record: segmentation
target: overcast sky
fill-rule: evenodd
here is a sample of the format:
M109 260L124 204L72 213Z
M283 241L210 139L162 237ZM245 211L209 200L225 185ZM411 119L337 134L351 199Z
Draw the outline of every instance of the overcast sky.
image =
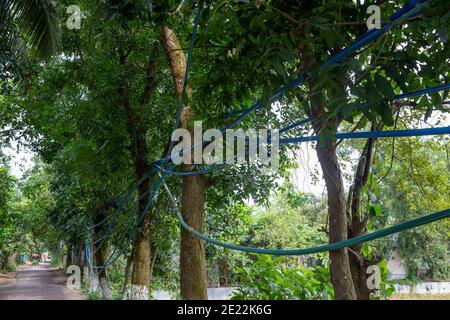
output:
M7 148L3 148L2 152L6 155L10 157L10 173L16 177L21 178L26 171L32 167L33 163L32 158L34 157L34 153L30 150L23 147L19 150L17 150L17 143L12 142L12 146Z

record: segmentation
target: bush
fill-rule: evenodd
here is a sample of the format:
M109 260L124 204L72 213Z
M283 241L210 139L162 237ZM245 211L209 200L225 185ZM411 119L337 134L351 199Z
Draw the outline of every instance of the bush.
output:
M285 258L273 258L269 256L259 256L255 263L251 266L240 270L241 285L234 293L232 300L314 300L331 299L334 297L333 290L330 281L329 269L321 266L311 268L292 266L285 263Z
M14 264L10 263L6 265L5 271L9 271L8 272L17 270L17 266Z
M0 272L9 272L17 270L17 266L14 264L9 263L3 268L5 269L0 269Z

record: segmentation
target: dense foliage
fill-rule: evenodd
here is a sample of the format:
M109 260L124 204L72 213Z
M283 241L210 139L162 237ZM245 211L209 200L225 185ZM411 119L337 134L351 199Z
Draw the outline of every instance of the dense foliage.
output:
M51 250L56 264L88 266L90 261L108 266L84 273L85 289L98 298L135 298L135 287L143 299L162 289L170 291L175 297L205 299L206 290L183 291L183 283L207 283L211 286L239 286L234 299L364 299L389 296L393 290L388 280L387 263L393 250L398 250L410 277L448 281L450 274L448 259L449 219L399 234L394 237L324 254L286 258L256 257L187 238L181 230L170 197L151 188L157 179L153 165L170 151L168 141L175 124L191 130L194 121L203 121L203 128L220 128L238 116L228 113L250 106L260 98L261 108L241 121L240 128L282 128L308 116L313 122L285 133L284 137L320 135L320 142L308 144L317 151L318 163L309 160L314 183L326 186L324 194L304 193L290 180L294 170L302 170L297 161L301 151L298 145L281 146L279 171L267 174L256 161L243 165L232 165L198 176L202 188L191 187L196 178L171 176L165 181L182 208L186 210L186 194L198 196L190 205L202 207L190 217L198 229L219 240L249 246L281 249L310 247L346 239L450 207L448 137L436 138L369 139L356 141L336 141L331 135L338 132L390 130L448 125L448 90L401 101L393 101L395 95L449 82L450 48L450 9L448 0L431 0L421 15L408 19L340 63L320 67L325 60L366 32L367 4L362 1L181 1L77 1L82 13L80 30L64 26L70 1L26 1L0 0L0 148L15 146L34 155L33 165L19 180L12 177L7 160L0 163L0 238L1 268L6 268L17 255ZM180 93L193 24L198 7L202 7L187 89ZM278 97L276 104L269 100L270 93L300 74L306 76L303 84ZM367 266L377 264L382 270L382 287L371 291L366 288ZM397 2L381 2L383 21L400 6ZM181 269L193 255L196 259L189 274ZM185 105L176 124L180 98ZM100 280L100 289L92 279L92 274ZM179 47L170 51L168 43ZM86 247L94 254L86 257ZM183 172L194 169L181 166Z

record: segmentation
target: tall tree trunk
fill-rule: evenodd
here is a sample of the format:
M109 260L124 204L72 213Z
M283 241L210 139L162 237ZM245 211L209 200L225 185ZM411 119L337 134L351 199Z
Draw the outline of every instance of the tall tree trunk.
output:
M99 270L94 267L90 266L88 268L88 273L87 278L88 276L89 289L89 293L91 293L101 295L101 290L99 282L98 271ZM92 257L86 257L86 259L91 259L91 262L93 266L97 265L96 260L94 255L94 257L90 256ZM89 248L91 253L92 251L93 253L93 248L92 246Z
M181 298L188 300L207 300L207 279L204 241L194 237L182 228L181 233L180 264L180 282ZM190 176L183 176L182 187L182 213L185 220L191 227L200 232L204 231L205 181L204 177L200 175L192 175ZM174 86L176 95L178 99L182 99L185 72L186 68L186 59L181 46L173 30L164 25L161 30L161 42L169 59ZM192 114L188 106L186 106L183 111L181 117L181 125L187 127ZM187 171L191 170L190 165L184 165L182 170ZM190 95L190 91L188 87L188 96Z
M136 237L136 241L135 246L136 254L133 260L133 270L131 280L131 300L149 300L149 290L148 288L150 280L150 247L149 243L150 239L150 229L146 227L146 230L144 230Z
M365 185L367 185L370 172L373 152L373 147L375 139L368 139L365 144L360 156L355 173L353 182L348 194L348 201L349 205L348 212L349 219L348 230L348 237L352 238L366 233L366 228L368 220L368 211L361 212L362 190ZM367 268L372 262L365 259L361 252L362 244L350 247L349 259L353 280L358 300L370 300L370 291L367 286ZM372 124L371 131L381 130L384 124L380 122L377 124Z
M134 253L134 246L127 260L124 277L124 283L121 294L121 299L123 300L127 300L129 295L130 282L133 265Z
M9 262L9 258L11 254L9 252L5 251L4 253L3 251L3 256L1 261L1 265L0 269L6 270Z
M146 213L142 224L139 228L134 240L131 282L132 287L131 294L131 299L136 300L148 300L149 294L148 288L150 279L150 244L151 234L149 221L152 213L151 211ZM134 165L135 177L137 181L141 181L150 168L148 161L148 151L146 143L146 133L143 129L137 112L133 110L128 93L128 89L126 83L126 79L122 78L119 85L119 94L122 106L126 114L126 123L128 132L131 138L130 152ZM145 107L149 100L151 94L155 87L156 51L153 51L148 64L147 63L144 91L140 100L140 107ZM139 213L142 213L149 199L149 195L145 195L150 185L149 179L145 179L140 185L138 189L139 205ZM124 48L119 45L117 49L119 54L119 65L125 75L126 60L129 53L125 53ZM90 74L86 73L85 76L89 91L94 91L94 86ZM94 290L96 290L97 279L97 273L90 272L89 277ZM78 43L78 51L81 61L84 61L83 53Z
M149 298L150 267L150 262L151 250L150 246L151 234L151 225L149 221L152 215L152 210L149 210L145 215L142 223L139 227L134 243L134 247L133 268L131 280L131 299L136 300L148 300ZM146 162L147 150L145 143L146 140L136 139L138 147L137 150L141 150L143 153L135 157L135 165L136 179L140 181L149 170L149 166ZM145 196L144 195L150 187L149 179L146 179L139 187L139 196L142 197L139 203L139 213L143 213L149 200L149 195Z
M349 191L350 208L348 208L349 214L348 237L351 238L361 235L366 232L366 226L368 217L367 212L365 214L361 214L360 209L362 187L367 184L370 167L373 140L369 139L366 143L357 165L353 184ZM362 245L358 244L350 248L349 260L354 284L357 297L358 300L370 300L370 292L367 286L367 266L366 261L361 253Z
M223 258L222 256L218 261L219 282L220 287L228 287L229 283L228 282L228 275L230 271L229 261L228 256L228 250L224 250Z
M107 272L107 268L104 266L107 261L108 255L107 244L105 241L101 247L97 248L94 255L95 257L95 264L101 267L97 269L97 274L98 282L101 294L104 299L111 300L112 298L112 294L108 278Z
M316 149L318 159L322 169L327 191L329 234L329 243L339 242L347 239L347 219L346 202L342 175L336 151L336 143L330 140L322 139L317 142ZM331 279L336 299L341 300L356 300L356 294L353 282L350 268L349 257L347 248L329 251ZM337 116L329 118L328 116L323 94L317 86L316 80L314 76L310 76L306 83L311 94L311 109L307 110L311 119L315 134L320 134L324 132L334 132L339 125L341 121ZM309 74L309 70L314 70L318 65L312 50L303 40L306 35L300 30L298 34L299 45L297 49L300 56L301 62L300 70L304 75ZM345 85L343 85L341 90L345 90Z
M335 243L347 239L347 224L345 200L342 177L335 150L335 144L331 142L322 143L320 141L317 145L317 154L323 173L327 189L328 201L329 231L329 243ZM331 279L333 286L336 299L343 300L352 300L356 299L356 294L351 273L348 252L347 248L330 251L330 263Z
M141 120L135 110L132 108L125 79L121 79L119 90L122 105L126 113L127 121L127 128L131 138L130 152L134 163L135 179L141 182L138 188L138 195L140 199L138 205L139 214L143 213L151 195L148 191L150 187L150 180L144 176L150 171L150 166L148 160L148 150L146 140L146 133ZM137 232L134 242L134 250L132 274L131 279L131 299L136 300L148 300L149 296L150 268L150 254L151 227L150 220L154 213L151 208L145 214ZM153 52L147 67L147 73L146 84L140 107L144 107L147 102L154 87L153 83L156 65L156 57ZM119 47L119 63L123 70L125 69L127 55L125 53L123 48Z
M73 264L72 253L73 247L72 243L69 242L67 245L67 253L65 259L64 265L64 269L66 269L71 265Z
M339 242L347 239L347 219L346 202L342 175L336 151L336 143L329 140L322 140L317 143L316 148L318 159L322 169L327 191L329 234L329 243ZM347 248L329 251L330 261L331 281L333 286L336 300L356 300L356 293L351 272L348 252ZM316 134L320 134L324 129L337 127L339 123L339 119L326 120L325 104L320 94L316 94L312 99L311 116L313 120L313 126ZM311 91L315 88L314 80L309 80L309 87Z
M181 298L188 300L207 300L207 287L206 266L204 241L193 236L182 228L181 233L180 268L180 282ZM183 217L187 224L200 232L204 232L204 216L205 194L205 180L202 176L194 175L192 176L183 176L182 197L182 211Z

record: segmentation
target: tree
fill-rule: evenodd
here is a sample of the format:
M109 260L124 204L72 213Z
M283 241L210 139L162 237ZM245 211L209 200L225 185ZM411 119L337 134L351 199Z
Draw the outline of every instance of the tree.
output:
M282 185L280 193L275 196L268 208L256 208L249 229L250 238L246 240L249 244L260 247L286 249L289 248L299 248L310 247L323 244L326 238L326 234L323 229L326 218L326 209L323 200L309 194L305 194L298 192L289 182ZM307 260L322 260L320 255L316 255L309 257L292 257L293 262L297 265L307 265Z
M379 156L386 155L392 157L392 162L376 162L377 171L382 178L389 170L389 173L380 183L380 197L379 201L382 208L382 214L378 219L378 224L384 224L388 217L398 223L427 213L441 210L449 207L448 195L449 191L448 176L442 173L448 171L448 160L446 152L447 140L411 138L413 139L396 139L395 143L396 147L392 154L391 144L386 141L378 147ZM398 247L399 253L403 260L409 276L414 279L418 277L420 268L426 267L427 271L426 278L436 280L449 278L449 271L447 260L448 250L448 243L450 227L447 219L434 224L400 233L394 242L389 241L380 243L377 252L383 252L387 258L394 247Z
M186 59L195 11L201 5L194 0L179 7L179 1L103 1L79 1L84 20L80 30L62 29L62 46L52 58L41 62L31 59L28 64L32 80L25 93L12 85L9 70L0 85L9 87L0 98L0 118L2 146L14 138L32 148L44 164L38 164L24 179L17 208L40 213L35 217L22 213L20 219L32 221L29 234L39 233L38 224L47 222L51 227L40 234L51 245L63 239L77 261L66 261L86 264L84 249L90 242L93 263L106 268L94 268L93 276L99 277L104 298L109 298L110 273L125 273L123 297L131 286L132 299L148 299L153 278L167 282L166 269L173 275L173 256L180 254L180 296L185 299L207 299L208 267L217 256L222 280L227 282L229 252L207 245L180 228L174 217L172 203L157 187L160 159L171 153L169 139L181 100L186 104L181 113L180 126L193 132L193 122L202 120L205 128L221 128L238 119L245 109L259 100L257 112L239 121L239 128L282 128L308 116L311 123L284 133L283 137L317 134L321 138L315 145L327 190L327 215L323 214L323 199L296 193L291 186L279 186L279 180L288 177L297 145L284 145L280 151L280 167L277 173L266 174L257 161L246 164L211 168L220 170L199 174L193 172L207 167L199 165L177 167L178 173L164 180L180 201L183 218L195 229L229 242L241 242L250 218L245 202L250 198L267 211L258 215L251 227L264 233L250 233L248 244L261 246L298 247L321 242L326 233L330 243L361 235L386 222L379 217L385 203L379 204L377 140L350 142L336 141L334 134L342 131L395 129L404 124L417 125L410 119L429 118L434 108L446 112L441 103L449 95L439 93L406 101L392 101L397 94L447 82L449 45L445 35L450 17L442 9L449 1L435 0L417 17L403 21L376 41L338 63L323 65L323 61L349 44L365 31L366 5L339 1L217 1L203 6L187 90L183 91ZM379 258L367 255L369 244L330 252L331 281L336 299L367 299L365 266ZM272 92L299 75L304 75L304 82L274 99L270 98ZM389 205L394 216L411 202L406 198ZM383 1L383 15L393 12L398 6ZM445 203L442 199L424 197L422 206L431 209L433 200ZM64 14L69 1L60 1L54 9ZM394 199L398 190L389 185L381 184ZM411 105L416 110L412 117L406 111ZM418 194L414 187L401 192ZM402 173L395 163L392 170ZM21 71L12 63L8 68ZM352 186L347 192L344 181ZM180 251L175 245L180 240Z
M196 238L190 234L185 230L181 229L180 256L180 290L182 299L195 300L207 300L207 284L206 265L204 241ZM206 181L204 175L197 175L187 176L183 176L182 187L182 196L181 198L183 215L189 225L199 232L204 232L205 191L206 187ZM161 43L169 59L175 92L177 100L181 100L185 92L185 75L187 66L185 57L180 44L174 31L167 26L162 26L161 31ZM183 108L180 116L181 120L180 125L188 130L193 136L193 130L192 119L195 115L187 104ZM192 171L193 166L187 164L183 166L183 171L187 172ZM190 88L187 87L187 97L191 100Z
M5 166L0 166L0 173L1 177L0 196L0 248L1 254L0 269L5 270L8 265L10 257L14 252L15 241L18 236L17 228L14 224L14 218L10 210L10 199L11 199L14 181L8 172L8 168Z
M449 5L443 1L437 1L417 19L408 20L404 27L395 29L347 60L320 68L321 64L329 55L337 52L350 43L365 30L365 7L338 1L298 3L283 1L258 2L232 3L222 2L211 8L211 19L207 22L209 33L208 44L217 44L229 50L236 50L233 69L217 66L216 74L226 74L231 79L237 75L243 76L247 89L260 90L265 94L299 74L306 76L305 85L285 95L283 101L298 112L303 113L311 119L313 132L322 137L316 148L327 188L329 225L329 239L331 243L347 239L349 233L346 200L340 163L336 150L338 145L331 136L346 123L356 123L355 128L364 127L367 122L377 124L380 120L387 126L394 126L391 102L395 93L410 91L436 82L439 77L448 72L442 64L448 51L448 42L432 30L448 28L448 17L443 16L440 7ZM337 299L356 299L357 295L350 265L348 250L342 249L330 252L332 281ZM393 12L393 6L383 2L383 13ZM280 116L289 115L290 111L283 108ZM426 67L419 71L419 64ZM213 75L208 75L208 79L215 79Z

